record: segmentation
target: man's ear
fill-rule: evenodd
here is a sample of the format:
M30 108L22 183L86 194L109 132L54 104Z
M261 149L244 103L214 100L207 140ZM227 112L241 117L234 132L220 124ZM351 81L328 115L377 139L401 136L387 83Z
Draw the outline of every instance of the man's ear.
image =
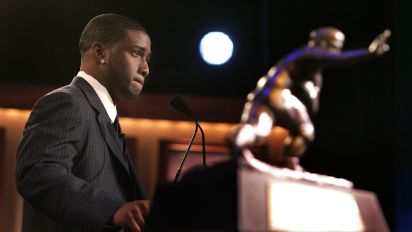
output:
M96 60L99 63L103 64L107 61L108 55L108 50L107 46L101 43L100 43L97 42L92 44L92 52L93 56Z

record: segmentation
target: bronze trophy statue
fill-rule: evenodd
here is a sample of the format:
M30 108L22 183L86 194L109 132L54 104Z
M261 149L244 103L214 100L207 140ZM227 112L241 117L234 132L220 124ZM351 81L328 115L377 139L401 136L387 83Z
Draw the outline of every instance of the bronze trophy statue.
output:
M390 37L390 31L386 30L374 39L367 49L342 51L345 37L341 31L332 27L321 27L311 32L309 41L307 45L292 52L282 59L268 71L266 75L260 78L255 89L248 96L241 118L241 123L229 133L228 140L231 146L249 160L254 159L253 154L249 148L260 144L267 139L272 130L276 125L285 128L288 134L284 144L282 157L275 159L279 162L271 164L296 170L303 170L300 164L300 158L304 153L309 143L313 141L315 136L315 129L310 117L319 111L319 97L322 86L322 72L323 68L336 65L349 64L379 56L390 50L386 40Z
M299 159L303 155L308 144L314 140L314 126L310 117L318 111L322 79L322 69L328 66L357 61L384 54L389 48L386 41L390 35L390 31L385 31L372 42L368 49L364 49L341 52L344 41L344 34L335 28L325 27L313 31L310 36L310 41L306 46L291 53L270 69L268 73L258 81L256 89L249 94L245 105L240 124L228 134L227 139L235 158L225 162L218 162L205 168L193 168L186 172L177 183L169 184L157 189L146 229L165 231L175 230L228 231L389 231L381 212L375 195L372 192L353 190L353 182L343 179L304 171L299 164ZM279 159L274 159L264 162L253 153L255 146L266 140L273 144L279 144L284 152ZM274 141L271 133L276 125L282 127L288 132L281 135L282 139ZM171 104L186 112L185 108L176 102ZM288 134L285 142L278 142L283 139L284 134Z

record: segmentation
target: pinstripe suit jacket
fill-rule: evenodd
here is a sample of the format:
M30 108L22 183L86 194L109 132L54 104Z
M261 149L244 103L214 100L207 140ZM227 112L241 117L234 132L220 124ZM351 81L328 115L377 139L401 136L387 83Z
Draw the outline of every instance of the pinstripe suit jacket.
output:
M119 138L115 134L111 121L102 103L92 87L83 79L76 76L69 85L53 91L41 98L35 105L25 127L22 140L19 145L17 152L16 171L16 182L18 190L24 199L23 231L49 232L54 231L101 231L107 228L107 224L116 210L125 202L145 198L140 184L134 171L128 155L125 160L122 151L122 144Z

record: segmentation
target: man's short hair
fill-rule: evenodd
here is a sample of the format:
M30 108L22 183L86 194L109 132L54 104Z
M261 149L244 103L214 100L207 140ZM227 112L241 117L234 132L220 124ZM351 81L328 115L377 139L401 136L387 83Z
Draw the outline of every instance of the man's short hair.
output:
M81 55L82 55L89 50L94 42L99 42L105 44L112 44L125 36L127 32L126 30L136 30L143 31L147 33L143 26L139 23L132 19L118 14L109 13L107 14L103 14L93 17L85 27L81 35L79 42L79 46Z

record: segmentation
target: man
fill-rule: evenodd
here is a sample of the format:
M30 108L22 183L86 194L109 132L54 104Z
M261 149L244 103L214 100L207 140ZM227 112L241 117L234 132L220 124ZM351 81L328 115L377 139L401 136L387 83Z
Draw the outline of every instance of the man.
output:
M244 107L241 119L241 125L233 129L228 136L228 141L235 151L241 151L249 146L260 145L270 134L273 127L280 126L286 129L289 133L281 150L284 151L282 157L273 156L269 155L269 163L297 170L302 170L299 164L299 159L305 151L309 142L314 141L315 131L311 118L319 110L319 98L322 85L322 69L329 66L348 64L379 56L389 51L389 46L386 42L390 35L390 31L386 30L376 38L372 42L368 48L348 51L341 51L344 45L345 35L339 30L332 27L322 27L310 32L310 39L307 45L290 53L269 70L269 72L258 81L256 89L247 96L247 102Z
M81 65L80 71L70 84L47 94L36 103L24 129L23 138L17 150L16 181L18 190L24 199L23 231L59 231L117 231L121 228L131 231L140 231L144 225L150 202L146 200L126 148L120 129L115 105L118 101L137 97L141 91L145 80L149 73L148 61L151 53L151 40L143 27L132 19L116 14L103 14L92 19L83 30L80 40Z

